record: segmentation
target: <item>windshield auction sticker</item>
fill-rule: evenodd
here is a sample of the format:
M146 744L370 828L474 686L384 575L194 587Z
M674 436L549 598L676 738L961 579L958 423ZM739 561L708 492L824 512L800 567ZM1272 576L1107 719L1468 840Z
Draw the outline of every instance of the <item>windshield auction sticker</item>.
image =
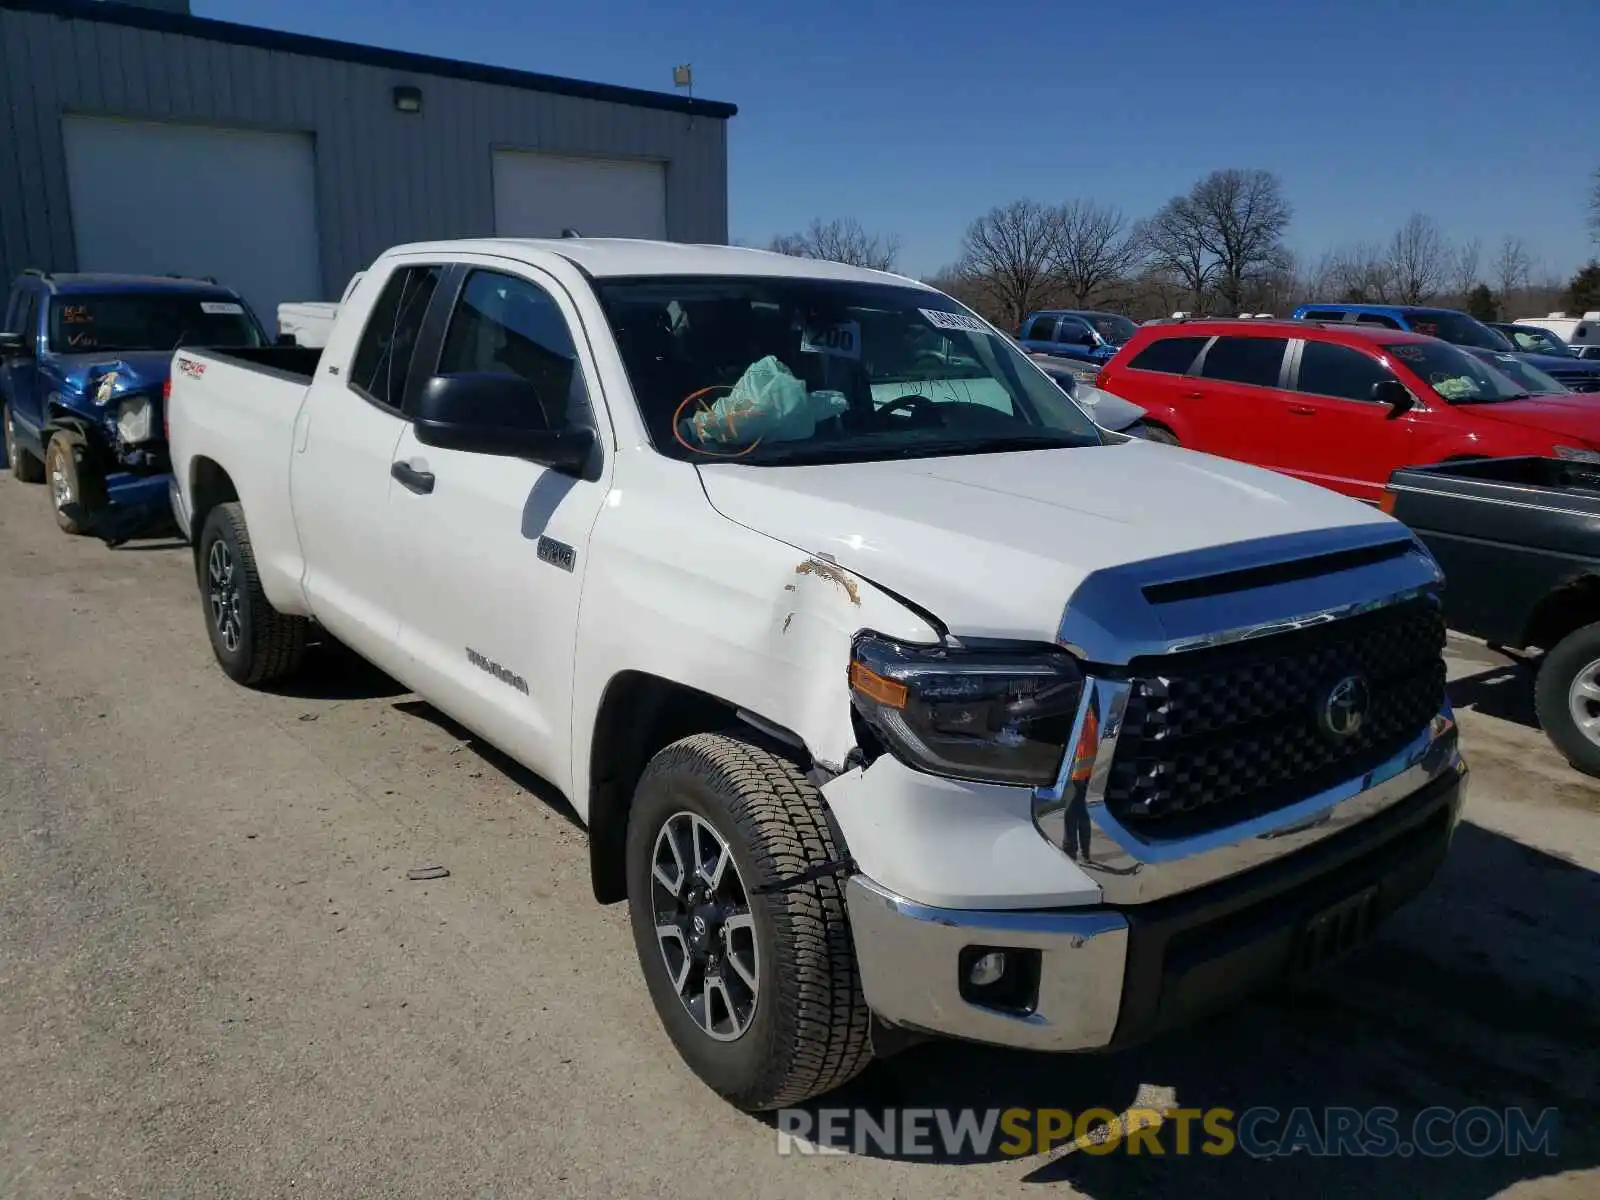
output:
M919 311L933 327L943 330L987 334L992 330L979 319L962 314L939 310L930 310L923 309Z
M808 329L803 332L800 348L801 352L827 355L852 359L860 359L860 327L858 322L850 321L818 329Z

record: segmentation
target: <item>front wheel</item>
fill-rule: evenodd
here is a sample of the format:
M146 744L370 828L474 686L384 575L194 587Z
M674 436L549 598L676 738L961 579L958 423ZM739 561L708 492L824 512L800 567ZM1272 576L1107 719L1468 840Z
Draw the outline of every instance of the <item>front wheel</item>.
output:
M655 1009L680 1054L702 1081L743 1110L760 1111L791 1105L832 1090L859 1073L871 1059L870 1016L862 993L840 878L830 874L781 891L762 890L840 857L820 795L794 763L736 734L699 734L673 744L654 756L640 781L629 818L627 864L629 906L637 953Z
M0 435L3 439L7 465L16 480L26 483L42 483L45 476L43 463L22 447L17 438L14 420L9 405L0 408Z
M310 623L304 618L282 614L270 604L261 586L241 505L230 501L211 510L204 524L197 550L198 581L205 606L208 631L216 659L230 679L249 686L263 685L292 674L304 659Z
M106 506L105 482L91 460L88 444L80 434L64 430L54 433L46 448L44 470L49 483L53 508L58 528L71 535L89 534L94 514Z
M1575 769L1592 776L1600 776L1600 621L1571 632L1547 652L1535 680L1535 705L1540 724L1551 741Z

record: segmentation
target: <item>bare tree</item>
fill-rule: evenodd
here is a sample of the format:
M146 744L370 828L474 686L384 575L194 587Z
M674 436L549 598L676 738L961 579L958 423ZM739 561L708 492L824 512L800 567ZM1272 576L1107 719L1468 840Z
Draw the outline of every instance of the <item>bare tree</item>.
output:
M1449 273L1451 290L1458 303L1464 304L1467 297L1480 282L1482 247L1481 239L1474 238L1458 246L1451 257Z
M1313 275L1314 291L1328 299L1352 303L1389 302L1393 292L1393 278L1387 253L1378 243L1363 242L1337 248L1324 255Z
M1596 244L1600 246L1600 167L1593 174L1588 204L1588 213L1587 222L1591 238Z
M1214 274L1215 264L1206 247L1201 218L1188 197L1174 197L1153 216L1139 226L1138 234L1146 257L1157 274L1174 277L1184 285L1195 311L1204 311L1206 294Z
M1141 246L1120 210L1090 201L1074 200L1060 206L1055 215L1056 241L1052 256L1052 266L1061 284L1077 307L1085 307L1110 284L1124 278L1137 264L1141 256Z
M1388 246L1387 261L1394 284L1396 301L1403 304L1418 304L1433 299L1444 285L1450 269L1450 251L1434 220L1422 213L1413 213L1393 236Z
M1532 263L1525 244L1520 238L1508 235L1502 240L1491 269L1497 288L1497 295L1502 308L1506 312L1511 311L1511 298L1513 294L1526 288L1532 272Z
M1229 311L1238 311L1243 301L1246 282L1272 270L1281 270L1287 259L1282 237L1292 218L1292 207L1283 194L1281 179L1266 170L1227 169L1213 172L1196 184L1187 198L1189 211L1194 214L1201 244L1215 261L1216 290Z
M900 241L897 235L869 234L855 218L836 218L826 222L815 218L805 232L776 236L769 245L769 250L793 256L827 260L884 271L892 271L900 249Z
M959 272L974 282L988 300L986 308L1000 318L999 322L1014 328L1027 313L1039 305L1052 286L1052 261L1059 243L1059 211L1032 200L1019 200L994 208L970 224L963 238Z

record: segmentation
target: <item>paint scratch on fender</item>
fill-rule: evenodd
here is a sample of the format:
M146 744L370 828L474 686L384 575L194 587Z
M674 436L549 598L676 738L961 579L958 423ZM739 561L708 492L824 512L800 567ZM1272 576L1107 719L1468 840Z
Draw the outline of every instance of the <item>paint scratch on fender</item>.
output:
M860 592L855 578L841 567L815 558L810 558L796 566L795 575L812 575L834 582L843 588L852 604L856 606L861 606Z

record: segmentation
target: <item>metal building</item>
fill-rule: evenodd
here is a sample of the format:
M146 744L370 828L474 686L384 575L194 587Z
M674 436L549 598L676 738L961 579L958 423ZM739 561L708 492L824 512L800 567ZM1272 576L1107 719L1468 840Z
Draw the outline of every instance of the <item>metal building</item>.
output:
M209 275L238 288L270 327L279 300L336 299L350 276L392 243L487 234L555 237L568 226L590 236L637 236L719 244L728 240L726 120L737 112L732 105L298 36L192 16L186 0L0 0L0 287L25 268Z

